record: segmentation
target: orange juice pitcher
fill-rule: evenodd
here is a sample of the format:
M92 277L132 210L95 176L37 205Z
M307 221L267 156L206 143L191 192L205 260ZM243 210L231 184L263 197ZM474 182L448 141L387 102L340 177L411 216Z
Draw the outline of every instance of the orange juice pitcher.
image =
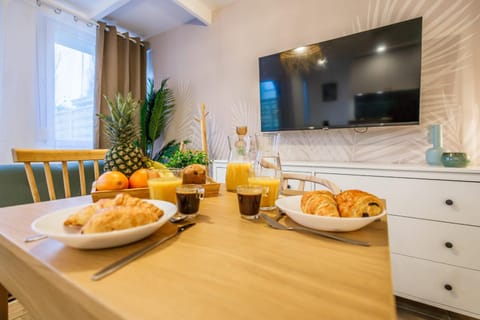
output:
M227 191L236 192L236 186L241 185L248 184L249 171L251 170L252 166L250 159L250 155L251 137L246 135L247 131L247 126L236 127L236 135L228 136L228 144L230 149L229 160L226 171L226 178L225 182Z

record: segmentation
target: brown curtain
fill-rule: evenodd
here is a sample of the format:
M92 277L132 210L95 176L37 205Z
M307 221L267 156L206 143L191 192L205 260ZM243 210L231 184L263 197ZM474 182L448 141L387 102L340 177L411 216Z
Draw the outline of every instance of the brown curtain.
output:
M97 30L96 51L95 90L95 114L100 113L108 114L109 110L104 97L105 96L112 100L119 93L125 96L131 91L135 100L144 100L146 92L146 44L141 42L139 38L130 38L128 33L118 34L115 26L108 26L100 22ZM94 129L96 148L107 148L111 145L104 133L103 125L95 115Z

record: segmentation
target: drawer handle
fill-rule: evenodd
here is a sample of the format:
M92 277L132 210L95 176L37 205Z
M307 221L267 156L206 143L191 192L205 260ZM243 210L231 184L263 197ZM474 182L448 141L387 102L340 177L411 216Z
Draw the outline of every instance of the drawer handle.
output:
M453 248L453 244L450 242L445 242L444 246L445 244L445 247L449 248Z
M444 287L447 291L452 291L453 287L449 284L445 284Z
M451 206L452 206L454 202L452 201L454 200L449 199L448 198L445 202L446 205Z

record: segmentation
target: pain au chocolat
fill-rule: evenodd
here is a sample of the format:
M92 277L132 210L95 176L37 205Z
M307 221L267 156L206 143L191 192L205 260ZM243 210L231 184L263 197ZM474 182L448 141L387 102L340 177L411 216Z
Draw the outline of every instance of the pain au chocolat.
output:
M335 196L335 197L340 215L342 217L368 217L375 216L381 214L384 210L384 202L374 195L360 190L346 190Z

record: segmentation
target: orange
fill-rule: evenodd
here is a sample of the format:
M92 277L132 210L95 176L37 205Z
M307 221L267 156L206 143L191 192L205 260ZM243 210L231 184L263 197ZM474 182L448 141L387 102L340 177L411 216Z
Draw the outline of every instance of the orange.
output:
M148 186L149 170L145 168L143 168L135 171L129 178L129 188L143 188Z
M108 171L100 175L96 182L96 190L100 191L103 190L117 190L129 188L128 187L129 182L128 179L124 174L119 171Z
M129 188L143 188L148 187L148 179L151 178L155 178L160 177L160 173L156 170L155 170L143 168L137 170L130 176L129 181Z

